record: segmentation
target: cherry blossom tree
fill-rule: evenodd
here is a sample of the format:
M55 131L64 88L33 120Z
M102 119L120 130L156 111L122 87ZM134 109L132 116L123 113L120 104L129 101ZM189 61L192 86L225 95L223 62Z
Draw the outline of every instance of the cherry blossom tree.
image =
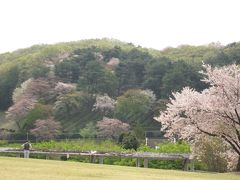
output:
M97 95L96 100L96 102L93 107L93 110L99 110L105 115L114 110L115 109L116 101L108 96L107 94L103 95Z
M25 116L26 116L29 111L32 110L37 102L38 101L34 98L28 97L30 96L25 96L25 97L16 102L13 106L10 107L6 113L6 118L11 120L15 121L15 122L17 126L18 130L21 130L23 126L21 122L21 119Z
M71 92L75 90L76 90L76 85L72 84L65 83L61 82L58 82L55 87L54 89L57 94L60 95L66 94Z
M36 122L34 124L35 128L30 131L33 135L34 135L39 139L52 139L56 137L60 134L61 134L62 127L60 123L61 122L56 121L52 118L44 120L36 120Z
M214 68L208 65L203 65L205 71L201 72L205 77L204 82L208 83L211 86L201 92L198 92L193 89L186 87L180 92L173 93L173 98L170 99L170 103L167 104L167 108L165 112L161 112L160 116L155 119L162 123L162 130L166 132L166 136L173 137L177 135L181 138L191 141L197 138L202 134L208 135L214 137L218 137L231 146L235 153L240 157L240 70L238 66L232 65L219 68ZM237 168L238 172L240 169L240 159L239 157Z
M13 102L15 103L21 99L24 94L25 94L27 89L29 85L34 80L31 78L27 80L22 83L20 87L16 88L13 93L12 98Z
M130 127L127 123L124 123L117 119L112 119L104 117L103 120L97 122L97 126L96 124L97 130L97 135L98 137L111 138L116 138L120 136L120 134L128 132Z
M22 129L21 119L29 113L34 107L40 97L44 96L45 93L49 90L50 86L48 82L44 79L42 78L38 78L40 79L30 79L22 83L20 87L15 89L13 93L13 100L14 104L10 107L6 113L6 117L11 120L15 121L15 122L19 131L20 130Z

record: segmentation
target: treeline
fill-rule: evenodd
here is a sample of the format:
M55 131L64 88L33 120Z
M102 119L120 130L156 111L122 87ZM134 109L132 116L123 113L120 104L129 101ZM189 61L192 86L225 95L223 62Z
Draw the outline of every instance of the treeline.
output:
M101 40L86 40L77 42L56 44L57 45L40 45L0 55L0 111L7 111L7 120L0 122L0 127L11 128L21 132L30 131L37 132L36 128L47 126L59 127L56 133L61 131L74 132L89 131L88 136L92 134L98 134L97 129L97 123L107 117L111 119L120 120L129 125L130 129L134 131L138 136L142 136L144 131L148 129L159 129L159 124L154 121L153 117L158 115L160 109L164 108L166 99L170 96L172 91L177 91L186 86L189 86L200 91L208 86L199 80L203 78L200 73L202 62L218 66L221 66L233 63L239 63L240 55L240 43L234 43L224 46L217 44L211 44L207 46L181 46L177 48L168 48L162 51L141 48L128 43L124 43L116 40L103 39ZM21 106L25 103L28 107L25 113ZM14 128L10 122L16 122ZM38 120L49 120L42 122Z

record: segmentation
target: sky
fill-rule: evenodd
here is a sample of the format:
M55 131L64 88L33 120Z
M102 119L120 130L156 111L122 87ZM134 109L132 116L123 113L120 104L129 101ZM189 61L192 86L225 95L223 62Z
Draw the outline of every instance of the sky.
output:
M20 0L0 0L0 53L28 47L37 44L51 44L61 42L75 41L83 39L102 38L112 38L149 48L153 48L161 50L167 47L176 47L183 44L196 45L205 45L214 42L219 42L224 45L232 42L236 42L240 41L240 22L239 24L240 13L239 9L240 5L240 0Z

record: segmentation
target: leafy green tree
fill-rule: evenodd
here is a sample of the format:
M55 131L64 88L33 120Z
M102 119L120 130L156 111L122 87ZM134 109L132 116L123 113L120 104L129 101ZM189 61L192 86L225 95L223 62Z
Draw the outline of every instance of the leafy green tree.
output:
M78 86L78 89L86 91L90 93L94 93L103 94L105 93L111 96L114 96L116 93L117 88L118 84L118 81L114 73L109 70L105 69L102 63L98 61L91 61L89 62L88 62L84 71L84 73L80 78Z
M226 45L223 50L226 55L227 55L228 59L228 64L234 64L232 63L240 64L240 44L239 42L237 43L236 42Z
M98 52L98 49L95 47L90 47L92 48L88 48L78 49L74 50L74 54L72 58L72 61L76 62L80 67L81 69L85 69L86 66L88 62L98 60L97 55L96 57L96 52ZM85 72L81 71L81 75L85 74L83 73Z
M67 60L66 60L59 63L55 66L55 75L61 79L62 81L67 82L75 83L78 82L80 73L80 68L79 64L73 61Z
M130 59L146 60L152 59L152 56L146 51L140 51L140 49L136 48L134 48L130 50L127 55L127 58Z
M182 89L183 87L188 86L196 89L197 90L202 90L208 86L199 80L203 78L202 77L198 72L199 69L200 71L200 68L193 66L182 61L178 61L178 62L173 63L171 69L168 70L164 76L162 80L162 91L164 96L167 97L174 91L178 91Z
M95 138L97 133L96 127L94 123L93 122L89 122L89 124L88 122L84 128L80 130L80 135L85 138Z
M79 110L81 110L85 108L86 107L84 102L86 97L83 93L79 92L73 92L59 97L57 101L55 103L54 107L55 113L55 117L59 119L68 118L73 116L77 114Z
M36 78L41 78L41 77L45 78L47 77L50 70L50 68L42 64L38 64L38 65L32 68L31 69L31 73L33 78L38 79Z
M31 110L25 117L22 121L24 123L23 126L23 131L28 131L28 130L33 128L34 126L35 121L38 119L45 119L49 118L52 114L52 107L49 105L45 105L38 103L37 103L34 108L34 109Z
M55 119L61 120L64 121L71 121L72 117L77 114L80 110L80 109L85 107L84 106L82 102L82 94L79 92L71 92L73 93L66 94L61 96L57 98L57 100L54 105L53 109L54 111L54 115Z
M115 97L117 94L118 87L119 83L117 78L114 72L107 69L105 69L104 72L103 82L101 83L103 83L102 87L103 87L100 92L102 94L107 94L112 97Z
M11 107L12 101L12 94L17 85L18 81L19 70L17 66L13 66L15 67L12 67L6 71L2 73L0 72L0 106L0 110L6 110L10 105Z
M116 69L116 75L119 80L119 93L121 93L129 89L137 88L141 88L144 80L145 64L143 61L139 60L125 60L124 62L120 62Z
M144 130L143 126L148 126L148 128L153 121L153 114L152 110L151 110L155 103L155 100L144 91L142 90L128 90L121 96L117 98L117 103L115 111L115 115L117 118L122 120L130 124L132 129L134 130L137 136L142 136Z
M107 61L113 57L121 59L124 58L126 53L120 48L122 47L116 46L114 48L105 50L103 51L104 59Z
M80 77L79 84L79 88L80 90L84 90L90 93L95 93L102 92L100 91L104 88L103 85L104 87L103 81L104 83L104 68L100 61L91 61L87 63L86 68L84 74Z
M19 83L21 83L27 80L28 79L32 78L36 79L40 78L44 78L48 77L50 71L50 67L49 67L45 64L47 63L42 60L38 61L34 61L26 60L19 64Z
M162 88L163 86L162 79L170 67L170 60L169 60L165 58L159 58L161 59L156 59L152 60L147 63L145 69L146 67L144 82L144 86L146 89L150 89L155 93L157 97L162 97L163 95Z
M209 64L216 66L223 66L228 64L232 62L228 60L230 59L229 58L225 52L221 49L213 52L210 52L203 57L203 59L204 63Z
M79 129L83 128L89 121L90 120L95 122L96 121L101 119L103 117L98 112L94 112L92 111L94 103L95 103L95 97L90 94L83 92L76 91L76 92L69 93L64 95L60 96L55 103L54 106L53 111L54 109L54 115L56 119L61 121L66 131L75 132L79 133Z

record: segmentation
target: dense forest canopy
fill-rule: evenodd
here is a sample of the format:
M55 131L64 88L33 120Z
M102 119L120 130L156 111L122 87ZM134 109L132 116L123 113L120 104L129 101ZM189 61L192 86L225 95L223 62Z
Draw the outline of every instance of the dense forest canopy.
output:
M201 69L202 62L216 66L221 66L234 63L239 64L240 60L240 43L232 43L225 46L215 43L210 44L206 46L193 46L185 45L174 48L167 48L161 51L143 48L132 44L110 39L92 39L66 43L61 43L53 45L36 45L29 48L17 50L11 53L0 54L0 110L1 112L0 127L8 129L13 129L19 132L24 132L32 130L41 124L39 120L54 121L61 123L57 126L67 132L77 132L86 127L90 122L94 125L105 117L114 118L128 124L137 135L142 136L144 131L150 129L160 129L159 124L153 120L153 117L158 115L160 109L164 108L164 103L172 93L181 90L183 87L188 86L198 91L205 89L206 85L200 81L203 77L198 73ZM96 101L105 99L100 104ZM5 118L3 116L3 111L7 114Z

